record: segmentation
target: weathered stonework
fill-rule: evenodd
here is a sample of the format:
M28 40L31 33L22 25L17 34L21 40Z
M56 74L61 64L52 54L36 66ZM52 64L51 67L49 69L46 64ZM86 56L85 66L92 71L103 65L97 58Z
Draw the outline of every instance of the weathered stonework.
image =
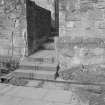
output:
M64 35L69 36L73 36L73 35L69 33L73 33L75 34L76 32L84 35L82 35L83 37L85 34L86 33L90 33L92 37L93 35L94 37L94 33L100 31L97 28L96 30L95 24L96 24L98 20L99 22L100 20L101 24L105 22L105 11L104 7L105 1L89 0L65 0L67 1L63 0L60 0L59 7L59 18L60 16L59 21L60 27L64 26L69 28L66 30L66 34L63 35L66 36ZM94 31L93 29L95 29L95 32ZM97 35L100 36L100 35L101 34ZM104 36L104 34L101 35ZM102 7L101 5L102 3Z
M60 13L59 18L59 36L58 40L56 44L59 57L58 57L60 65L60 69L59 74L61 78L70 80L74 80L80 82L100 82L104 81L104 73L103 69L105 68L105 43L105 7L105 0L60 0L59 3L59 15Z
M15 57L19 58L20 56L24 55L24 50L26 46L25 39L25 31L23 30L26 30L26 15L25 10L26 12L24 0L2 0L1 4L0 5L0 56L9 57L15 58Z

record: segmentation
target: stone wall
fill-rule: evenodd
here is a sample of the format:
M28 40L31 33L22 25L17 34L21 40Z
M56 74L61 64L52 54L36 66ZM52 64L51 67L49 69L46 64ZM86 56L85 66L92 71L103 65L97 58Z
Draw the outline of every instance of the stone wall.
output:
M12 58L16 58L16 59L20 57L20 56L24 56L25 52L26 44L27 37L26 36L26 29L27 25L26 18L26 7L25 0L1 0L0 3L0 59L2 55L3 59L5 57L9 58L7 57L14 59ZM54 24L55 19L55 15L54 0L33 0L31 1L35 1L35 2L37 5L42 7L43 8L47 9L51 11L52 19L52 24L55 28L55 22Z
M75 80L81 82L100 82L105 81L104 76L105 70L105 0L60 0L59 3L59 37L56 45L57 45L59 63L60 65L60 69L59 74L61 78Z
M60 17L59 19L60 27L59 32L60 30L60 36L73 36L71 37L78 36L88 36L95 37L93 36L98 37L104 37L105 29L105 0L60 0L59 7L60 11L59 13Z
M9 57L13 59L16 58L16 59L23 55L24 55L25 43L25 38L24 34L25 36L26 24L26 12L24 0L1 0L0 5L0 56L5 57Z

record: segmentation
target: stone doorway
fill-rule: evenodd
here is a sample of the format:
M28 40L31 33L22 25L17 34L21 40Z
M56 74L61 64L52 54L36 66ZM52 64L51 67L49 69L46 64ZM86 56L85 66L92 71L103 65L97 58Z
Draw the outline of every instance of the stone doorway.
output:
M27 54L28 56L34 53L35 53L35 51L39 50L40 46L41 48L43 44L44 43L50 39L54 37L59 35L59 5L58 0L42 0L44 1L40 0L25 0L27 1L26 4L26 11L27 27L27 34L28 54Z
M3 58L3 59L6 58L6 60L4 61L11 60L18 60L22 58L26 55L30 55L28 53L28 43L27 28L26 11L26 0L1 0L0 3L0 58L4 57ZM55 8L54 9L53 11L55 11L53 15L55 20L54 21L53 28L51 28L52 32L50 35L54 37L59 35L59 13L58 4L58 0L46 0L47 1L49 1L47 5L45 2L46 6L49 6L50 2L51 1L53 1L53 4L55 5L51 6ZM34 0L39 2L40 1L41 3L45 0ZM41 7L45 9L47 9L48 8L44 8L43 5L38 5ZM50 6L49 8L51 9ZM50 9L49 11L51 11Z

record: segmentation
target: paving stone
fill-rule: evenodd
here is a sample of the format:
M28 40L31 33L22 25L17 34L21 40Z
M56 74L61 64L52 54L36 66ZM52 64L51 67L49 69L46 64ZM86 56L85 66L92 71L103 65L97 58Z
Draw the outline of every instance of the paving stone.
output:
M42 83L42 81L35 80L31 81L33 80L27 82L29 83L25 86L34 87L35 87L39 85L41 81Z
M71 104L57 103L45 101L32 99L21 98L8 96L0 96L0 105L73 105Z
M59 89L61 90L62 88L63 87L59 86L57 88L56 83L49 82L45 82L43 86L43 88L52 89L56 89L54 90Z
M53 103L53 105L72 105L74 104L70 104L60 103Z
M0 96L0 105L19 105L19 104L22 99L22 98L15 97L7 96Z
M38 100L28 99L24 99L19 103L22 105L73 105L71 104L58 103L45 101L39 100L41 101Z
M67 90L66 85L67 84L61 83L56 83L50 82L46 82L43 84L43 88L49 89L60 90Z
M8 85L4 87L0 92L0 94L6 95L4 94L6 94L10 91L14 89L15 87L11 85Z
M19 92L22 87L20 86L14 86L13 85L14 89L12 89L5 94L5 95L10 96L16 96L18 94L14 94L18 92Z
M39 100L41 101L30 99L23 99L21 103L19 104L22 105L54 105L50 102L47 102L43 101Z
M2 90L8 87L8 85L2 84L0 84L0 92L1 94Z
M72 92L70 91L65 91L61 90L63 91L59 90L49 90L47 94L44 98L44 100L52 102L58 102L67 104L70 103L72 95Z
M9 93L7 95L19 97L23 98L36 99L41 99L46 95L47 91L46 89L37 88L29 87L19 87L19 88L13 91L12 91Z

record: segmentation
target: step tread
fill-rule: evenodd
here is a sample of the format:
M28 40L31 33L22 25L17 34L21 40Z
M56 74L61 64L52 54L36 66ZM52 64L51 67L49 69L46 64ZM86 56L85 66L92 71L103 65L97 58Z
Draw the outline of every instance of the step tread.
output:
M39 71L27 70L23 70L19 69L15 71L14 70L14 75L15 73L16 77L30 79L41 79L54 80L56 76L56 70L55 72L53 71L48 72L50 71Z
M23 72L28 73L46 73L51 74L57 72L55 71L47 71L35 70L37 71L33 70L28 70L18 69L15 71L13 72L21 72L25 73Z
M30 57L25 57L22 61L26 60L27 61L39 62L43 62L41 61L42 59L44 63L45 61L49 62L48 61L52 62L53 60L53 63L57 61L57 58L55 57L38 57L34 58Z
M21 69L30 70L30 69L35 71L35 70L48 71L57 71L58 67L58 66L53 67L49 66L38 66L40 65L32 66L26 66L22 65L18 68Z
M51 50L42 50L44 51L39 51L29 57L34 58L39 58L37 57L43 58L45 58L48 57L46 58L51 57L56 57L56 51L54 50L55 51Z
M53 64L45 63L41 63L35 62L29 61L31 62L27 61L23 61L22 63L21 61L20 67L21 65L28 66L43 66L56 67L58 66L58 63L51 63Z

